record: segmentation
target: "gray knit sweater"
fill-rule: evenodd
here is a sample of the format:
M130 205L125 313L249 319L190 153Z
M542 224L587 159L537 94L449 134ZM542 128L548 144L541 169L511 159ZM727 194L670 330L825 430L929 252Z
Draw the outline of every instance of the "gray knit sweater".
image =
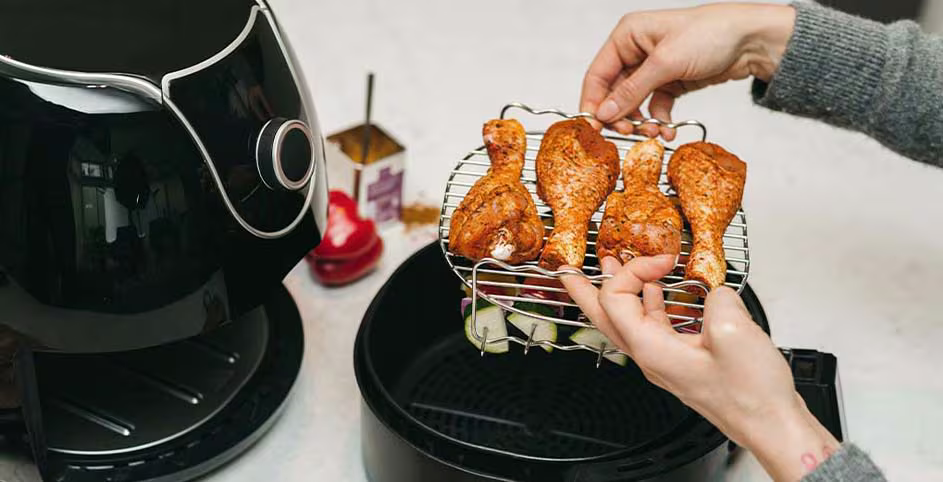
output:
M819 119L833 125L863 132L894 151L915 160L943 167L943 38L924 34L915 22L903 21L885 25L809 3L796 2L797 16L794 32L778 70L769 84L757 81L753 87L753 96L758 104L782 112Z
M885 25L811 4L793 3L797 11L795 29L779 68L769 83L754 81L753 97L758 104L778 111L818 119L833 125L859 131L874 138L890 149L915 160L943 167L943 39L922 33L916 23L905 21ZM852 444L848 443L805 478L802 482L878 482L886 479L865 453Z

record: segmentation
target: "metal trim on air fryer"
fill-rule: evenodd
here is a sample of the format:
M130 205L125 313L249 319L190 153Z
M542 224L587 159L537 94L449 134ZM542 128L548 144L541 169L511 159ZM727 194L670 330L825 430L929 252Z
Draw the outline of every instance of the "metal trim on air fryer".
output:
M202 154L227 209L240 226L251 234L262 239L276 239L285 236L299 225L312 204L317 183L314 174L316 170L315 146L309 134L308 138L311 149L312 160L308 174L306 174L308 187L304 202L296 218L288 225L276 231L262 231L249 224L236 210L216 169L214 161L196 131L173 101L170 94L170 82L203 70L215 64L236 50L250 34L256 22L259 10L265 16L291 73L303 107L308 110L295 70L285 48L276 24L272 19L267 8L263 6L255 6L251 8L248 22L240 34L225 48L206 60L190 67L166 74L161 81L164 102L186 129ZM267 185L259 172L261 181ZM277 176L280 169L276 169ZM300 187L291 190L298 190Z
M94 73L62 70L38 66L22 62L7 56L0 54L0 73L5 73L12 77L55 84L78 85L93 88L109 87L139 95L158 104L162 103L163 97L159 88L149 81L133 76L121 74Z
M259 178L266 187L270 189L274 189L274 187L269 185L262 173L261 165L259 161L261 153L260 154L260 149L263 136L271 123L276 121L278 118L272 118L267 121L259 131L256 137L255 147L254 151L256 168Z
M300 97L306 115L311 116L305 120L316 127L318 122L313 103L309 97L309 89L301 87L309 85L305 81L303 72L296 69L293 61L295 57L290 45L282 37L278 24L264 0L256 0L263 12L273 32L291 73ZM315 166L311 182L322 187L315 190L325 209L313 210L317 226L327 226L327 208L328 200L326 171L323 167L319 172ZM326 158L324 142L320 135L316 139L311 140L317 142L320 153L320 158L313 147L312 154L315 158L315 164L319 160L323 163ZM318 183L318 178L324 178L324 183Z
M283 228L276 231L261 231L250 224L238 213L229 196L218 172L207 149L193 127L173 101L169 98L165 98L164 103L174 114L191 136L198 149L206 162L214 182L219 190L220 195L227 209L240 226L250 233L262 239L275 239L283 237L295 229L301 222L309 210L317 182L309 182L307 192L301 209L293 221Z
M301 131L311 144L312 133L304 122L296 119L292 120L286 120L279 118L273 118L265 123L256 138L255 155L257 172L264 185L270 189L277 189L277 186L272 186L263 174L261 163L263 162L262 143L271 125L276 122L282 122L272 137L272 146L270 160L272 167L272 171L279 184L286 189L296 191L302 188L304 184L310 181L314 173L314 165L316 161L312 160L309 164L306 172L299 181L292 181L285 175L281 160L281 146L288 131L296 129Z
M230 54L241 45L251 32L254 26L260 7L256 6L251 8L249 18L243 29L235 39L223 49L212 56L192 66L165 74L161 80L161 88L163 93L163 97L168 99L171 97L169 88L171 81L187 76L205 69L215 64Z
M299 120L291 120L284 123L276 132L273 144L275 147L272 152L272 160L274 168L274 172L280 184L289 190L296 191L302 188L312 177L315 163L311 160L308 165L308 169L299 181L291 181L285 174L282 164L281 154L282 150L281 148L287 134L292 130L301 130L311 146L311 131L306 124ZM311 155L313 158L314 154L312 149Z

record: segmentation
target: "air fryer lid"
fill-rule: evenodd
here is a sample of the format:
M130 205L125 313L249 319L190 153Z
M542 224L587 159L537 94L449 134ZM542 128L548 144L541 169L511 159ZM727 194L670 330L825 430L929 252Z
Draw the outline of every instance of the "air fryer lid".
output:
M181 2L173 2L170 9L145 23L139 36L131 35L127 42L160 45L154 49L141 48L132 54L120 54L123 49L109 46L102 49L107 60L93 69L95 61L68 69L55 66L64 63L57 55L42 55L42 48L34 52L21 40L0 41L0 74L28 85L37 84L44 89L52 84L119 90L170 110L190 136L206 162L212 182L235 221L245 230L262 239L278 239L295 229L309 214L306 208L313 205L318 226L326 224L326 179L323 172L315 173L317 165L323 165L323 143L304 89L303 75L293 65L293 54L264 1L239 0L226 8L226 18L241 18L242 28L234 29L226 21L223 28L197 34L197 49L185 44L189 29L175 30L179 17L188 15ZM271 200L265 191L304 193L304 202L287 225L277 224L257 210L239 208L247 201L258 204ZM119 8L97 12L106 22L105 32L138 23L142 13ZM28 14L22 14L34 37L36 25L44 25L43 18L30 18ZM54 37L68 39L69 34L56 31ZM147 13L151 6L134 3ZM116 35L111 42L125 41ZM172 36L173 41L164 42L166 36ZM34 11L18 3L27 12ZM95 17L90 23L103 21Z
M26 63L57 69L87 72L124 73L145 76L158 83L164 74L194 65L222 50L239 34L245 24L249 9L256 3L250 0L99 0L86 2L71 0L4 0L0 6L0 52Z
M588 465L619 461L622 478L646 477L682 466L715 451L725 439L715 428L672 396L646 381L637 366L619 367L605 360L598 369L593 354L580 352L548 354L535 347L526 355L514 346L509 354L482 356L464 337L459 309L463 293L435 243L413 256L390 279L366 314L356 343L355 368L366 405L384 425L428 456L475 473L517 480L563 480L567 471L577 471ZM368 470L382 457L376 449L387 443L382 437L371 437L367 428L364 451ZM766 328L764 315L749 288L743 295L756 320Z
M0 2L0 29L14 18L31 28L21 39L0 31L0 147L0 222L0 268L10 275L9 289L0 289L0 310L15 315L0 319L46 348L78 352L123 350L150 346L190 336L255 307L318 242L326 224L327 190L321 138L301 74L271 12L262 0L191 2L94 2L79 9L78 2ZM63 51L75 53L83 44L94 53L92 63L62 64L74 56L29 46L50 36L60 40ZM86 28L104 32L115 45L93 44L82 36ZM56 15L67 15L69 28L54 31ZM126 38L117 34L127 27L136 31ZM99 102L130 98L136 102ZM80 317L83 323L70 323L69 317Z

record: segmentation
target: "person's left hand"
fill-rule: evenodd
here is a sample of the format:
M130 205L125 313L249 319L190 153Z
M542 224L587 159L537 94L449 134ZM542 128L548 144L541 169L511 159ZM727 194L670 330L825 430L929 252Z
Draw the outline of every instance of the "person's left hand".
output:
M668 317L662 288L654 282L671 272L675 264L675 255L663 255L655 257L638 257L623 266L613 257L602 259L602 272L614 275L598 289L585 278L577 275L565 275L562 280L570 295L599 330L634 360L651 382L672 393L688 406L700 413L735 442L753 451L776 480L796 480L814 467L807 463L813 460L817 463L838 446L837 441L811 414L795 390L791 371L782 354L754 321L737 293L725 286L712 290L706 299L702 332L698 334L676 333Z

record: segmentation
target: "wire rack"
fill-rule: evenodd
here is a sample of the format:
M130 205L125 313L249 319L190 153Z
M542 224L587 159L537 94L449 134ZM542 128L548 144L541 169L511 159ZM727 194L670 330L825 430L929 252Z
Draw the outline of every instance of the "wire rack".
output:
M471 290L473 300L480 298L505 310L565 326L588 328L594 327L566 295L566 290L555 281L565 274L579 274L598 285L610 276L601 273L595 250L597 228L603 217L604 205L592 216L585 262L580 271L549 271L538 266L536 260L513 266L496 259L486 258L476 262L448 251L450 217L476 181L487 173L490 163L486 148L482 146L466 154L451 172L446 187L439 224L440 245L447 261L460 280ZM659 282L665 290L667 315L677 331L695 333L700 331L704 299L709 289L702 282L683 280L686 259L691 247L690 227L685 219L682 234L681 256L673 271ZM746 217L740 208L724 233L724 247L728 267L725 284L740 293L748 279L750 261ZM604 356L622 353L615 347L600 346L595 347L577 343L564 344L558 341L533 340L534 330L525 338L512 335L489 338L486 326L480 336L477 327L477 302L471 304L471 331L483 356L488 345L509 342L523 346L526 354L533 346L550 347L563 351L590 351L597 354L597 367ZM545 131L528 131L526 159L521 180L532 195L548 236L553 227L552 211L536 194L536 156ZM593 117L586 113L571 114L555 109L535 109L521 103L511 103L501 109L500 118L505 119L511 111L521 111L529 116L554 116L562 118ZM695 120L673 123L665 123L656 119L632 120L634 126L649 124L679 129L700 129L700 140L706 140L707 131L704 125ZM604 136L616 145L622 160L633 144L647 139L636 135L624 136L604 130ZM659 188L677 203L677 196L667 181L667 162L675 148L666 144L662 172L659 182ZM544 305L554 309L557 317L525 311L514 304L523 302ZM615 189L622 190L623 185L620 177Z

